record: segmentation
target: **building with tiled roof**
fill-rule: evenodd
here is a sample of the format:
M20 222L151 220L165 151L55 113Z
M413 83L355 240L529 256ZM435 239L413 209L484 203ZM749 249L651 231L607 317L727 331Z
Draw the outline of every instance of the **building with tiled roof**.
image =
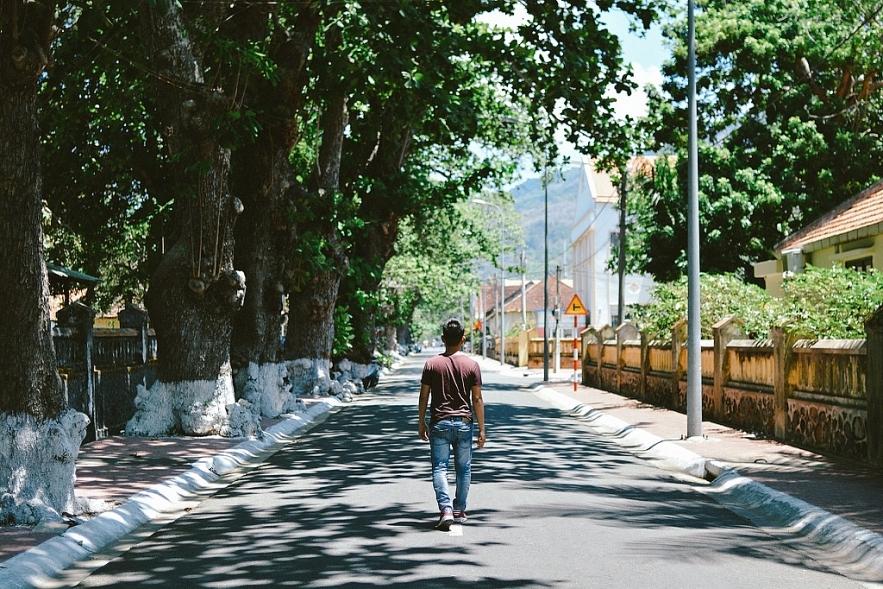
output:
M781 241L775 248L775 259L754 264L755 277L764 278L767 290L773 294L781 294L782 279L790 273L799 272L808 264L818 267L830 267L838 265L864 270L883 267L883 181L871 186L813 222Z
M554 325L553 311L557 308L563 311L574 295L572 281L565 279L557 280L554 275L550 275L548 281L549 292L548 296L549 310L544 314L545 285L543 280L506 280L503 291L504 301L504 330L508 335L515 327L520 328L524 325L528 329L536 328L542 337L547 315L550 325ZM479 317L483 301L484 324L491 335L499 336L499 322L498 315L500 295L499 281L491 281L484 285L479 304ZM562 322L561 327L572 329L572 322ZM569 331L567 337L573 337Z
M576 217L571 229L574 289L590 314L584 318L585 323L598 327L618 324L620 312L618 308L619 298L619 273L610 270L610 262L619 238L619 188L607 172L596 169L592 160L584 159L576 195L577 203ZM655 283L649 275L627 274L624 281L625 290L623 299L626 307L649 303ZM653 156L631 158L629 165L632 173L649 175L652 171Z

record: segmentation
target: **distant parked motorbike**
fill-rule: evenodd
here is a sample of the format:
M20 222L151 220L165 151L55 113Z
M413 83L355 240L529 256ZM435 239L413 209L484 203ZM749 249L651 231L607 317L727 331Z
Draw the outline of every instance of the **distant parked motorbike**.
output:
M380 362L376 359L372 359L368 374L362 378L362 384L366 391L370 390L372 388L376 387L379 381L380 369Z

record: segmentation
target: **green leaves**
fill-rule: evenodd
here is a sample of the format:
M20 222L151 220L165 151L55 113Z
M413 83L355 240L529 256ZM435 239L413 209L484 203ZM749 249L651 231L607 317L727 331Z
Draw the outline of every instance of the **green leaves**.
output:
M876 181L880 175L878 163L883 153L883 94L876 80L883 49L880 3L831 0L706 0L697 15L696 34L698 103L700 146L701 268L708 272L735 272L749 277L752 262L769 259L777 242ZM645 124L655 137L650 149L678 157L675 175L668 160L658 160L657 171L675 183L648 182L644 191L636 191L631 208L636 220L633 255L647 271L666 281L680 273L686 227L676 213L686 205L686 51L683 19L669 26L665 32L674 45L674 59L664 66L663 94L652 94L650 114Z
M742 319L745 336L756 339L765 338L773 327L784 327L811 339L859 339L865 337L864 322L883 302L883 274L877 271L861 272L839 266L829 269L808 266L805 271L786 280L783 286L784 295L780 298L773 297L757 286L743 283L737 276L702 274L700 282L702 338L711 338L711 325L730 315ZM687 315L687 278L681 278L676 281L657 285L652 303L633 310L633 318L639 327L661 338L667 338L673 325Z
M745 284L734 275L722 275L702 274L700 282L700 301L701 332L703 338L710 338L712 325L730 315L741 319L746 337L765 338L772 326L781 325L783 320L783 305L758 286ZM662 339L670 338L670 331L676 322L687 316L687 279L683 277L673 282L656 285L653 303L636 308L632 313L634 320L641 328Z

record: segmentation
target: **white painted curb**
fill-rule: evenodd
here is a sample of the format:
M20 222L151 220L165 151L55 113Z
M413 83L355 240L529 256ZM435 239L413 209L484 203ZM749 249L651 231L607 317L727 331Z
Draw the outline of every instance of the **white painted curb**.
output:
M290 441L290 437L310 427L319 416L342 404L336 397L327 397L310 406L306 411L290 415L264 432L263 439L245 441L215 456L201 459L195 462L189 471L134 495L124 504L67 530L61 535L53 538L0 564L0 574L3 589L30 589L123 537L165 512L169 512L196 492L207 487L221 476L240 466L259 463Z
M584 418L594 430L613 439L616 443L630 450L665 460L691 476L713 480L707 492L724 506L748 518L756 524L788 540L800 538L822 547L829 555L834 555L841 566L866 580L883 581L883 536L860 527L841 517L743 476L722 462L702 457L680 446L590 407L554 390L543 387L534 391L536 395L560 409L572 412Z

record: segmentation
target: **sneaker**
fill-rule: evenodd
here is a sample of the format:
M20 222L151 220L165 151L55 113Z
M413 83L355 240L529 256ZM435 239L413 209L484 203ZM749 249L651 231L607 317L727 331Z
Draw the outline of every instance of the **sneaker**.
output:
M438 524L436 526L437 529L444 531L448 531L450 527L454 521L454 518L450 507L447 507L441 512Z
M457 510L453 510L453 521L460 524L465 523L468 519L467 515L465 511Z

